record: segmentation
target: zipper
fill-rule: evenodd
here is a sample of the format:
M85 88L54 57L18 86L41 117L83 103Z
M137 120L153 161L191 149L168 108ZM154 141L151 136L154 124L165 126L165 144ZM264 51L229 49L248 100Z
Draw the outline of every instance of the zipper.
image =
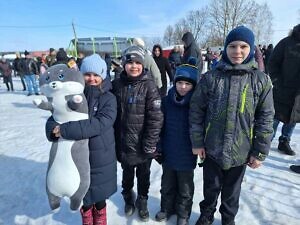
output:
M210 128L210 124L211 125L209 121L207 128L206 126L206 129L205 134L204 141L206 141L206 139L208 132Z
M242 91L241 102L240 113L244 113L246 101L248 86L249 88L249 84L245 84L247 85L244 87L243 93Z

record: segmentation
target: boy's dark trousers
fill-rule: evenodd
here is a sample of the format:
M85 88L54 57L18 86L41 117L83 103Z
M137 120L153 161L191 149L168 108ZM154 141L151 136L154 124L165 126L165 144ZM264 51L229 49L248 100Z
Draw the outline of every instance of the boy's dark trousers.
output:
M194 188L194 180L193 182L194 174L194 170L184 171L177 171L169 168L163 165L163 171L161 183L161 211L163 211L170 215L177 213L178 216L182 218L189 218L190 216L193 202Z
M150 170L152 159L150 159L145 162L137 165L135 165L121 164L123 170L122 185L123 190L122 193L124 195L131 193L131 191L134 185L135 169L136 167L137 185L137 191L138 195L146 197L148 197L148 195L150 184Z
M204 200L200 202L200 207L201 215L209 217L213 215L216 210L217 201L220 191L221 193L221 205L219 210L222 216L222 225L234 224L234 219L238 211L239 205L239 200L241 189L241 184L245 173L246 165L239 166L237 167L233 167L228 170L223 170L218 164L208 157L204 160L203 169L203 178Z

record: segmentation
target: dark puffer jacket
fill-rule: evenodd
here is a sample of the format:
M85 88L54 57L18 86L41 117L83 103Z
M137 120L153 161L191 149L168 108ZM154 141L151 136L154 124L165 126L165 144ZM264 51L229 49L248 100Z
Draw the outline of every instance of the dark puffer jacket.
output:
M300 54L300 24L293 29L292 35L283 39L276 45L272 54L269 61L268 68L274 87L273 91L274 95L275 118L283 122L288 123L300 122Z
M117 191L117 163L115 151L115 144L113 124L114 124L117 113L116 99L113 94L103 89L101 91L98 87L92 86L86 86L85 93L88 102L89 112L89 119L85 120L69 122L60 125L61 135L64 139L74 140L89 139L89 146L91 174L91 183L88 191L83 200L85 205L90 205L96 202L104 200L108 198ZM51 134L55 125L58 125L51 116L46 125L46 133L49 141L57 141Z
M181 171L186 171L193 170L196 165L196 161L197 157L192 152L192 145L190 140L189 129L189 105L191 97L193 93L192 90L180 100L176 100L176 93L174 85L169 91L167 96L162 99L162 109L164 116L164 123L163 128L161 134L160 144L161 150L163 157L163 165L174 170Z
M117 98L118 113L115 125L116 148L118 160L123 163L131 165L136 165L144 162L149 158L153 158L157 143L159 139L159 135L163 121L163 116L160 108L161 106L161 99L156 85L152 77L144 72L138 77L133 78L127 76L125 69L120 75L120 78L113 81L113 92Z
M187 32L183 35L182 40L185 44L184 49L184 54L182 59L182 63L187 63L189 62L189 58L192 57L196 58L197 60L196 66L198 67L199 74L203 73L202 72L203 64L202 55L200 50L195 41L195 39L192 33L188 32Z
M273 131L273 122L274 112L271 80L267 75L256 69L249 67L253 63L232 66L219 61L217 68L205 74L202 78L197 86L191 101L190 110L190 131L193 148L205 148L207 156L215 161L224 169L242 165L247 162L250 155L262 160L268 155Z
M167 78L166 73L168 73L169 78L170 82L173 82L173 75L171 69L171 67L169 63L168 59L162 56L162 49L160 45L154 45L153 48L152 55L159 69L161 74L161 78L162 84L166 89L167 87ZM154 52L154 50L157 48L159 48L160 52L160 55L157 57Z

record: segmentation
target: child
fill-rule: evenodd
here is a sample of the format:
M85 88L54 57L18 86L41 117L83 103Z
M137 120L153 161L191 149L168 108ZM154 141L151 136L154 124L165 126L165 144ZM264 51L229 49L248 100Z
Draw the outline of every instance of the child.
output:
M162 109L164 116L164 123L161 134L160 145L160 151L162 155L162 161L163 171L161 185L161 210L156 215L156 221L162 221L168 219L173 214L177 213L177 225L187 225L191 213L193 194L194 196L194 184L193 180L196 163L196 156L192 154L192 147L189 135L189 120L188 116L189 112L189 102L197 82L198 70L194 65L184 64L178 67L177 67L174 79L174 85L169 91L167 96L162 99Z
M132 46L127 49L123 62L124 66L124 71L120 74L120 78L113 81L113 91L117 98L118 112L115 126L116 148L118 160L120 161L123 171L122 186L123 190L122 192L125 202L125 213L128 217L133 214L136 205L139 215L142 221L149 221L149 214L147 206L148 193L150 184L150 172L151 160L156 154L156 147L163 121L163 116L161 110L161 101L158 89L151 75L144 70L144 57L141 53L138 46ZM134 195L132 189L134 185L134 180L135 168L137 179L137 188L138 196L134 205Z
M208 225L213 223L218 197L221 192L221 205L219 210L222 217L222 225L235 225L234 219L238 211L241 185L247 165L254 169L260 167L262 162L268 154L273 131L272 127L274 112L271 81L267 75L252 66L254 58L254 35L251 30L243 26L239 26L231 31L226 38L222 59L215 69L205 74L199 82L191 100L190 117L190 129L193 153L205 159L203 167L204 191L204 199L200 204L201 216L195 225Z
M83 200L83 205L80 210L82 218L82 225L107 225L106 200L117 191L117 167L115 151L114 131L113 126L117 113L117 109L115 96L109 92L108 87L104 83L106 76L106 63L99 55L94 54L85 58L82 62L80 70L84 76L85 83L86 85L84 91L88 104L89 114L89 119L65 123L58 125L54 122L52 116L47 122L47 126L46 130L49 141L57 141L58 137L70 140L79 140L89 138L90 180L91 178L90 186Z

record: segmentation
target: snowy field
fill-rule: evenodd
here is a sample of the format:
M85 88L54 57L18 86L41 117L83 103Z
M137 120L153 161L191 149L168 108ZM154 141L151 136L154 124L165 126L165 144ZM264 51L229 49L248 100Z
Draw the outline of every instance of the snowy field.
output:
M0 95L0 225L81 225L81 218L79 212L70 212L67 202L63 199L60 211L54 215L50 210L45 189L45 178L50 144L45 137L44 128L45 123L50 113L33 107L32 101L36 96L27 97L25 92L21 91L21 84L19 78L14 78L15 92L7 92L5 86L1 80ZM300 164L300 125L297 125L291 142L292 148L296 149L297 156L293 157L280 154L277 150L279 131L272 145L270 155L261 168L256 170L248 168L242 186L242 191L240 201L240 208L236 220L236 225L300 225L300 175L289 171L290 164ZM154 161L152 165L151 184L148 204L150 213L150 222L140 222L136 212L131 218L125 218L123 210L124 205L121 194L121 167L118 168L118 192L111 197L107 206L109 225L133 225L140 224L151 225L176 224L176 217L172 216L168 222L156 222L154 217L160 206L160 193L161 167ZM194 225L199 215L199 202L203 199L202 192L202 168L195 168L195 191L193 208L190 220L190 225ZM221 225L219 212L216 212L214 225Z

